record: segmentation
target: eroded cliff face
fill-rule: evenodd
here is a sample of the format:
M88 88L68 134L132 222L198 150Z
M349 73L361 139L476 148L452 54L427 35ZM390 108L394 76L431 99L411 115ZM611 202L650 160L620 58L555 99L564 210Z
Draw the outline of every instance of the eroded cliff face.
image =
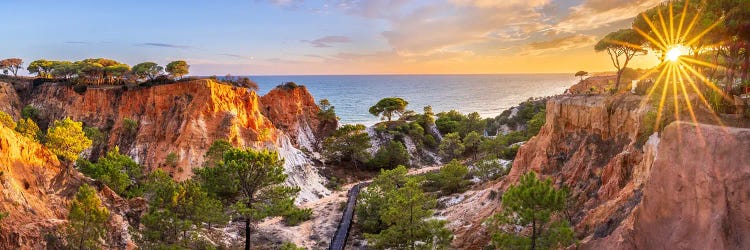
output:
M17 134L13 130L0 125L0 184L0 194L2 198L0 205L0 211L8 212L9 216L0 222L0 249L44 249L47 243L45 235L59 235L67 221L70 202L81 183L87 183L97 188L104 205L110 210L111 216L107 226L110 231L106 240L115 244L112 248L119 249L134 248L128 228L145 210L145 201L140 198L129 200L121 198L105 186L99 185L72 169L68 174L56 157L43 146L36 142Z
M22 103L16 91L13 86L9 83L4 82L0 82L0 110L11 115L16 119L20 118L20 112Z
M454 243L459 247L483 247L489 240L489 235L483 225L483 221L501 208L499 197L491 198L492 191L500 193L518 180L520 176L530 171L535 171L545 177L551 177L557 185L565 185L571 189L573 202L569 215L575 226L579 237L584 237L598 230L605 234L612 224L617 225L625 216L612 216L613 211L620 211L626 215L632 209L631 200L639 199L637 189L629 184L634 177L634 169L646 156L636 147L635 142L640 130L640 123L647 110L641 108L639 96L628 96L608 97L600 96L577 96L565 95L550 99L547 104L546 124L539 133L520 148L509 174L499 182L487 184L477 190L472 191L470 196L449 210L447 214L461 213L469 215L467 219L457 218L459 222L454 222L458 237ZM591 212L599 210L608 212Z
M203 155L214 140L227 139L235 145L242 146L260 147L272 143L279 137L274 125L260 113L258 97L254 92L216 83L209 80L201 80L126 91L119 88L113 89L98 89L90 88L80 95L71 88L54 84L46 84L38 87L34 90L30 104L41 110L42 114L52 120L70 117L75 120L84 122L86 126L98 127L108 134L108 148L118 146L140 163L151 169L162 168L173 174L176 179L183 180L192 176L192 168L199 167L203 162ZM178 156L177 164L171 166L167 164L166 159L171 152ZM127 118L138 123L136 127L127 127Z
M607 96L577 96L566 95L552 98L547 105L547 121L541 132L520 148L510 173L503 179L494 183L488 183L462 194L461 201L444 211L456 233L455 246L461 248L481 248L489 242L489 234L482 224L484 220L502 208L499 198L504 190L517 181L521 175L533 171L552 179L556 185L569 187L572 195L569 207L564 216L571 220L583 249L653 249L676 248L703 249L747 249L750 232L748 213L750 170L749 130L690 124L677 122L668 126L662 134L645 135L643 129L651 125L644 120L649 109L641 107L641 97L631 95ZM698 110L699 116L706 116L705 111Z
M262 113L279 129L284 131L289 134L294 144L299 148L304 148L310 151L314 151L320 139L327 136L336 129L338 124L337 120L323 120L318 118L318 113L320 110L313 97L303 85L293 88L277 87L272 90L260 98L261 108Z
M664 130L648 179L643 188L643 198L626 220L608 237L591 241L584 245L587 249L750 249L750 129L729 128L688 123L672 123Z
M278 151L285 160L285 169L289 176L288 183L302 188L298 202L313 200L331 192L322 185L325 181L317 172L309 155L299 150L298 145L313 145L325 133L316 116L319 109L305 88L297 88L291 91L277 89L261 99L254 91L218 83L211 80L196 80L187 82L126 90L121 88L90 88L79 94L71 87L55 84L46 84L35 88L28 103L40 110L43 117L50 121L67 117L83 122L87 126L99 127L108 136L106 145L90 153L100 154L116 146L150 170L160 168L168 172L177 180L184 180L192 177L193 169L201 167L204 161L203 157L214 140L226 139L235 146ZM174 165L166 160L171 153L178 157ZM135 121L138 126L129 126L127 120ZM280 130L274 122L280 124Z

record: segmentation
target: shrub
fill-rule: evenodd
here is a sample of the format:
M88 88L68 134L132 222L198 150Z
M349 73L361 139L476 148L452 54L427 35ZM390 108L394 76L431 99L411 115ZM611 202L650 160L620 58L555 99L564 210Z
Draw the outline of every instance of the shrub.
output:
M305 250L307 249L303 247L299 247L293 243L289 242L285 242L284 245L283 243L279 249L280 250Z
M486 181L495 179L500 176L507 174L507 169L501 163L499 159L492 157L483 159L476 163L474 167L474 171L476 176L480 178L481 180Z
M538 134L541 129L544 125L546 121L546 110L542 109L542 110L538 112L528 121L527 131L527 137L532 137Z
M131 134L131 135L136 133L138 129L138 122L132 119L128 118L124 118L122 122L123 122L123 128L126 133Z
M299 85L293 82L287 82L285 83L277 86L277 88L278 88L286 90L291 90L295 89L299 87L303 87L303 85Z
M41 141L43 135L40 129L36 123L31 119L29 118L25 118L27 119L22 119L17 123L16 130L17 132L26 137L37 141Z
M171 152L166 156L165 160L165 164L169 166L175 167L177 164L179 160L179 158L176 153L172 152Z
M40 115L40 111L36 108L35 107L30 105L26 105L22 110L21 112L22 118L30 118L34 120L34 121L38 121Z
M468 167L462 164L457 160L453 160L441 168L439 174L438 173L439 178L438 180L440 184L442 190L448 194L456 193L466 186L469 182L465 178L468 174Z
M390 141L386 146L382 147L377 151L375 155L368 163L371 168L378 169L391 169L400 165L409 166L409 156L408 152L405 147L401 142L397 141Z
M284 224L288 226L296 226L300 224L305 221L309 220L312 216L312 209L306 208L308 209L301 209L294 207L296 208L289 209L283 216L282 215Z
M11 129L15 129L17 125L16 123L10 115L2 111L0 111L0 123L1 123L6 127L10 128Z
M451 160L456 158L464 153L465 147L461 140L460 135L456 132L445 135L442 141L439 146L439 153L443 158L447 160Z

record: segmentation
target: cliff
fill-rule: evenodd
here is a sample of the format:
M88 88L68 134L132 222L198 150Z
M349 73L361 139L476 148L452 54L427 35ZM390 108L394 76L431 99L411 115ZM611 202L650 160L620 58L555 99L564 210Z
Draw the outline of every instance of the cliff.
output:
M749 178L745 173L750 171L747 147L750 140L745 129L728 129L702 124L698 126L675 123L667 127L663 134L643 134L652 123L645 121L649 109L641 106L641 97L632 95L604 96L563 95L548 100L546 124L539 133L520 148L509 174L499 181L483 185L463 194L456 205L450 207L444 212L456 234L455 246L461 248L484 247L489 241L489 235L483 225L484 220L502 208L499 196L523 174L532 171L553 179L555 185L568 187L572 195L565 215L573 224L582 247L588 249L626 249L679 248L728 249L744 249L748 245L741 239L750 234L744 215L749 197L745 183ZM699 120L704 120L707 115L705 110L698 110ZM707 138L706 144L699 144L700 138ZM698 240L709 242L697 244Z
M304 86L299 86L294 88L282 87L275 88L259 99L262 107L262 113L278 128L289 134L292 140L298 148L304 148L310 151L314 151L321 138L323 138L327 136L336 129L338 124L337 120L323 120L318 118L319 107L317 106L313 97Z
M58 235L66 222L70 201L74 196L79 186L84 182L97 188L104 205L108 207L111 213L111 217L108 223L109 233L106 237L116 244L115 249L133 248L128 228L145 209L145 201L141 199L126 200L121 198L105 186L99 185L74 170L67 175L56 157L40 144L17 134L12 130L0 125L0 193L4 202L0 202L0 211L8 212L9 216L0 222L0 249L43 249L48 243L45 235Z
M20 118L20 112L22 103L16 91L13 86L9 83L4 82L0 82L0 110L11 115L16 119Z
M298 201L314 200L330 192L322 184L325 180L318 175L310 156L297 149L298 145L314 145L325 132L316 116L319 108L305 88L298 88L292 91L277 89L262 98L251 90L218 83L211 80L197 80L143 88L126 89L122 87L89 88L84 92L78 93L71 87L58 84L44 84L33 89L27 102L38 109L47 121L68 117L83 122L87 126L99 127L108 137L106 144L91 151L92 158L116 146L150 170L160 168L168 172L177 180L191 179L193 169L201 167L205 153L215 140L225 139L238 147L276 150L285 160L286 173L290 176L288 183L303 188ZM177 161L172 163L166 161L169 154L177 155Z
M727 128L707 125L697 125L689 123L672 123L664 131L647 181L642 189L643 198L626 220L608 237L592 241L585 245L585 249L750 249L750 189L750 129Z

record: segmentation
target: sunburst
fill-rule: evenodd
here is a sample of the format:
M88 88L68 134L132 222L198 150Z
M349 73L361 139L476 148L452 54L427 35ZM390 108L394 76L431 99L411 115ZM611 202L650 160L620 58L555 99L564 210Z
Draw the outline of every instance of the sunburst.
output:
M638 81L657 75L653 86L641 103L642 107L648 104L657 89L661 89L660 97L657 108L657 117L653 128L659 127L667 104L673 105L675 120L680 120L681 107L689 112L690 118L697 127L698 121L695 108L690 99L692 94L700 98L700 104L705 106L711 113L716 122L724 127L722 120L712 108L706 97L700 89L704 86L719 93L728 100L728 96L711 80L699 71L696 67L703 67L720 68L720 66L699 59L690 54L697 54L701 51L694 51L690 48L695 45L707 34L723 21L722 17L702 31L695 30L698 19L702 14L699 7L699 12L694 15L691 20L687 20L690 1L686 1L679 19L675 19L675 12L672 0L668 4L668 13L663 13L661 7L657 9L658 20L653 20L643 12L642 16L651 30L651 34L636 27L633 29L652 44L652 49L662 53L662 62L656 67L640 77ZM673 103L668 104L667 101L671 95Z

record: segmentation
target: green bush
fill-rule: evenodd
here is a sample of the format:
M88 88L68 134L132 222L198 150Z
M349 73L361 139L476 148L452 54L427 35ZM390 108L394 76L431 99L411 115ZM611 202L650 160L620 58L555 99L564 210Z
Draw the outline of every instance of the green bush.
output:
M283 216L282 215L284 224L288 226L296 226L307 220L311 219L312 215L312 209L300 209L295 207L291 209L289 209Z
M409 166L409 154L404 145L400 142L395 140L388 143L388 144L382 147L377 151L375 155L368 163L369 167L375 169L391 169L400 165Z
M139 124L137 123L139 122L129 118L124 118L123 121L123 127L124 131L132 135L136 133L138 129Z
M30 105L26 105L22 110L21 112L22 118L30 118L36 122L38 122L39 117L40 115L40 111L36 108Z
M179 158L176 153L172 152L171 152L166 156L165 160L165 164L169 166L174 167L176 166L179 160Z
M453 160L447 164L440 169L438 176L439 176L438 181L443 192L450 194L455 193L460 191L470 183L469 181L465 179L469 172L468 167L462 164L457 160Z
M8 114L2 111L0 111L0 123L1 123L6 127L10 128L11 129L15 129L17 125L13 118Z
M546 110L543 109L538 112L528 121L527 131L527 137L530 138L538 134L541 129L544 125L546 121Z
M290 242L285 242L284 245L283 243L279 249L280 250L306 250L308 249L303 247L299 247L295 244Z

